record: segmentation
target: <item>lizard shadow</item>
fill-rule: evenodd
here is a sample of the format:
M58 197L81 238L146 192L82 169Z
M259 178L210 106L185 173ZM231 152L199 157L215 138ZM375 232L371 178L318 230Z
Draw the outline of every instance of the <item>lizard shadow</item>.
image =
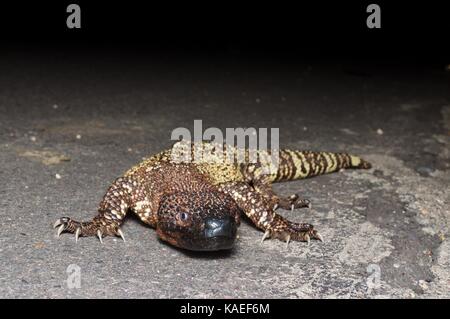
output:
M198 259L222 259L229 258L234 255L236 250L236 246L235 246L231 249L227 250L209 251L194 251L181 248L172 245L158 238L158 240L161 244L166 246L166 247L179 252L188 257Z

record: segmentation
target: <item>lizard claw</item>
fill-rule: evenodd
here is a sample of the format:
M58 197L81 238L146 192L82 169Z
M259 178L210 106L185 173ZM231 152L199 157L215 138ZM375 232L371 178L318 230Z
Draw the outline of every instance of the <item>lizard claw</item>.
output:
M322 242L324 242L324 240L322 236L322 235L318 232L315 233L315 238L316 238Z
M58 229L57 232L57 237L60 237L61 233L65 230L66 226L65 224L61 224Z
M290 195L288 198L291 203L292 203L291 206L291 211L295 211L294 210L296 206L295 203L298 199L300 197L296 194L292 194L294 195Z
M53 228L55 228L61 225L62 224L59 218L55 223L54 222Z
M79 226L76 230L75 234L76 244L78 241L78 239L81 232L81 228Z
M291 237L290 235L287 235L286 240L286 248L288 248Z
M119 228L117 231L118 235L121 237L124 242L126 242L125 239L124 235L121 229Z
M102 235L102 231L101 233L100 229L97 230L97 235L101 243L103 244Z
M304 238L307 243L308 247L310 244L310 236L307 234L306 233Z
M261 240L261 245L264 241L264 240L270 236L270 231L268 230L266 230Z

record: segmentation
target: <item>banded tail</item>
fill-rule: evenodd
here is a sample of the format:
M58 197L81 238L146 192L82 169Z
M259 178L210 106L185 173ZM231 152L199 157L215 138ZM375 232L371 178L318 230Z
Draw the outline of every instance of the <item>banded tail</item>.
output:
M304 151L294 151L286 149L280 150L279 164L277 173L271 175L271 182L276 182L293 180L306 178L338 171L338 170L346 168L363 169L367 169L371 168L371 164L359 157L343 153L318 152Z

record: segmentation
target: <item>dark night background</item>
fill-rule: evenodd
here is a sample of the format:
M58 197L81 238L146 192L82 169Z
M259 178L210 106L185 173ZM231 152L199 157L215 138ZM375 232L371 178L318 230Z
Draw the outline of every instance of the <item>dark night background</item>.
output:
M69 298L142 298L449 298L450 203L450 83L449 16L443 1L375 1L381 8L381 29L366 29L368 1L288 2L218 2L73 1L81 6L81 29L66 29L67 1L1 2L0 8L0 297ZM280 128L280 146L289 148L354 153L372 162L373 170L349 170L336 174L274 185L277 192L284 195L298 193L312 202L311 210L279 212L292 221L313 223L325 238L325 243L290 243L288 248L278 240L267 240L260 246L261 232L244 220L236 247L228 254L193 254L178 250L157 240L155 232L132 216L122 226L127 242L108 237L102 246L96 238L81 238L76 245L73 235L63 234L58 240L51 226L61 215L88 222L96 214L97 206L111 182L144 157L169 147L171 130L181 126L192 129L194 119L203 119L203 128L270 127ZM73 264L81 266L81 289L67 288L67 266ZM380 268L380 285L370 288L369 284L376 266Z
M450 24L447 12L443 1L415 3L408 1L376 1L382 10L382 29L368 29L365 22L367 17L366 8L370 1L335 1L306 3L293 1L273 2L212 2L202 1L193 3L128 1L124 2L98 1L77 1L82 9L82 28L69 30L66 26L66 8L70 1L38 2L2 3L0 26L2 44L23 45L29 48L64 48L89 50L103 48L125 51L148 49L182 54L197 52L212 52L224 54L239 53L297 58L304 56L377 60L384 59L404 61L411 58L426 63L431 56L436 63L440 59L445 59L448 54L447 38Z

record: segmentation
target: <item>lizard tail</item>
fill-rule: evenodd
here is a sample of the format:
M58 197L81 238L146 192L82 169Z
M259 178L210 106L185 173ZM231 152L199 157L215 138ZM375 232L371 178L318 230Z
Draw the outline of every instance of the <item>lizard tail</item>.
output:
M371 168L371 164L360 157L344 153L317 152L305 151L296 151L284 149L280 151L279 162L277 172L271 176L272 183L273 182L287 181L301 179L324 174L338 171L342 169L350 168L359 169L367 169Z

